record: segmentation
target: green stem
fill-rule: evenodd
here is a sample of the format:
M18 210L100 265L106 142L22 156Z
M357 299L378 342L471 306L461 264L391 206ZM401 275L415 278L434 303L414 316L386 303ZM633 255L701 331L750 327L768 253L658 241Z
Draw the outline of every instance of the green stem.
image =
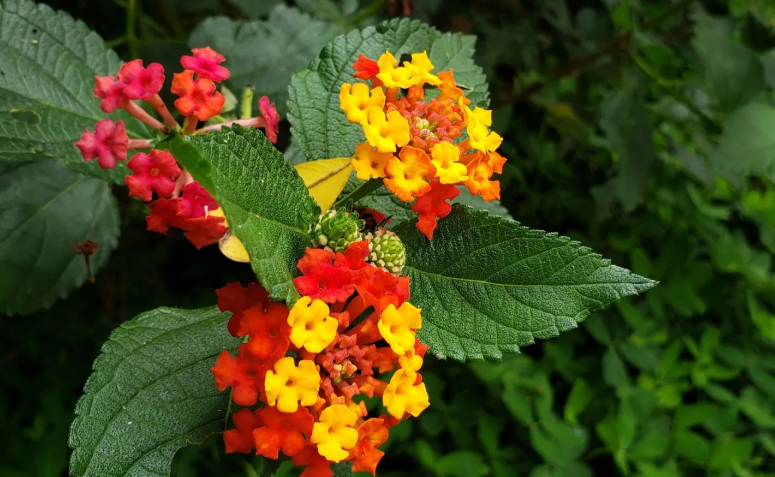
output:
M129 51L129 55L131 59L137 59L139 56L139 48L136 35L136 20L137 0L128 0L126 18L126 38Z
M141 21L144 25L155 31L161 35L168 36L169 34L167 30L162 26L146 16L142 16ZM124 0L110 0L115 4L122 8L122 9L127 10L128 8L127 2Z
M242 464L244 471L245 469L245 474L249 477L259 477L259 476L254 468L247 460L243 459L241 459L240 463ZM263 471L262 474L263 476Z
M354 204L359 200L373 192L381 186L383 182L381 178L372 178L367 181L344 197L339 200L334 204L334 208L342 207L350 201Z
M241 99L240 112L240 119L248 119L252 117L252 105L254 94L254 87L251 85L247 85L243 91Z

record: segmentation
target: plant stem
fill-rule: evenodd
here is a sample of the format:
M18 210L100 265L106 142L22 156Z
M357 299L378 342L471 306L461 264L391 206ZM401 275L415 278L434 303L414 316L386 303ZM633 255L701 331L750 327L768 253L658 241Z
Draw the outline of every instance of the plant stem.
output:
M137 0L128 0L126 18L126 39L130 58L135 59L139 58L139 51L135 29L136 27L136 14Z
M248 119L252 117L252 105L254 94L254 87L248 84L243 91L241 99L240 110L240 119Z
M198 134L206 132L212 130L217 130L223 127L229 127L232 125L237 124L246 127L251 126L255 128L264 127L266 126L265 120L260 117L251 117L253 118L242 119L229 121L217 124L206 126L195 131L193 134Z
M348 203L349 200L355 203L362 198L365 197L373 192L382 185L382 178L372 178L357 188L335 203L333 207L340 207Z
M176 129L180 127L180 126L171 114L166 105L163 101L159 94L156 94L149 102L158 114L160 114L166 124L172 129Z

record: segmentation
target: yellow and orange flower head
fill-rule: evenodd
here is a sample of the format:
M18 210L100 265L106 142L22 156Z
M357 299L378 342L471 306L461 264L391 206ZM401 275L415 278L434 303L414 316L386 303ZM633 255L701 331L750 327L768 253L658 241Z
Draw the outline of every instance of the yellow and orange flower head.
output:
M386 177L385 168L389 160L393 157L393 153L385 153L377 151L367 142L363 142L356 147L355 151L355 155L352 161L352 166L358 179L363 180L367 180L371 178L382 178Z
M381 110L374 108L368 110L366 117L361 123L365 137L370 145L380 152L385 153L392 153L409 143L410 139L410 130L409 125L405 118L397 111L391 111L386 114Z
M383 397L383 403L387 409L389 414L396 418L402 418L406 412L415 417L416 417L429 406L429 399L426 388L424 383L415 384L419 375L410 369L401 368L394 374L384 392Z
M415 307L406 301L398 308L391 304L382 313L378 324L378 328L381 335L397 355L403 355L414 348L415 340L415 331L422 327L421 310Z
M359 123L366 119L368 111L373 108L382 111L385 105L385 96L384 91L380 88L374 88L370 89L365 83L354 83L356 84L343 83L341 87L339 96L340 104L340 108L346 113L347 118L350 122Z
M389 160L385 170L388 178L384 181L387 188L401 200L411 202L416 197L422 196L430 190L430 181L436 176L436 169L425 151L411 146L406 146L401 149L398 157L394 157Z
M296 347L303 348L310 353L319 353L335 340L338 324L337 319L331 316L329 306L323 301L319 299L314 300L305 296L298 300L291 310L287 320L291 327L290 340Z
M349 450L355 447L358 440L358 432L355 425L359 415L344 404L335 404L321 411L319 421L314 424L310 441L316 445L320 455L333 462L340 462L349 456Z
M284 357L275 362L273 370L266 372L265 385L268 404L272 406L276 406L279 411L286 413L295 413L299 406L312 406L317 402L320 385L320 376L314 362L309 360L301 360L297 366L292 357Z

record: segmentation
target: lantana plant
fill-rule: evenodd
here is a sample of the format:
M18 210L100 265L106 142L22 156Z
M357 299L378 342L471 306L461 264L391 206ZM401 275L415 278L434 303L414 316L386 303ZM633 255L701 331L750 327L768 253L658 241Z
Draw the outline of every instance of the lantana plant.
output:
M249 453L265 458L264 476L281 461L301 468L301 477L342 476L364 471L376 476L390 429L404 419L419 418L432 403L421 373L427 359L498 359L525 346L576 327L590 313L618 299L650 288L655 283L616 266L571 239L522 226L496 206L502 190L498 178L508 160L498 152L503 138L494 130L484 75L472 60L472 48L419 22L396 20L338 37L290 81L287 118L280 117L271 97L254 98L250 86L241 91L238 108L227 108L229 60L210 47L194 48L171 78L172 107L161 99L167 73L160 64L134 60L94 77L94 105L107 114L71 141L83 157L79 169L101 177L122 177L130 196L147 203L147 230L164 234L181 232L197 248L217 246L226 259L251 265L256 279L249 283L225 283L212 294L213 307L198 310L156 309L122 324L106 343L78 405L70 436L73 476L169 475L172 458L178 448L221 432L225 453ZM293 166L276 148L282 119L291 123L292 144L305 158Z

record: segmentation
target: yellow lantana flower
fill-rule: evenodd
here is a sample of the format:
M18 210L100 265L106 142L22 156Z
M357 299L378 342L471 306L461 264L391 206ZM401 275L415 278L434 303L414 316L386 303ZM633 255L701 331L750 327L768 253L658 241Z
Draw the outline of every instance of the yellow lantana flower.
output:
M386 176L385 171L385 167L390 159L393 157L393 154L380 152L376 150L367 142L363 142L356 147L355 151L355 155L352 161L352 166L358 179L363 180L367 180L371 178L382 178Z
M297 411L299 404L303 406L311 406L317 402L320 383L320 376L313 361L309 360L303 360L296 366L292 357L283 357L274 364L274 371L270 370L266 373L265 386L269 406L276 406L279 411L286 413L293 413Z
M383 403L392 416L399 419L407 412L413 416L416 417L430 405L426 388L424 383L414 386L418 375L414 372L403 367L394 374L384 392L383 397Z
M383 83L385 87L392 88L408 88L417 83L417 79L411 70L405 67L396 67L397 61L395 57L389 52L385 52L378 60L379 72L376 76Z
M290 341L297 347L303 348L312 353L319 353L335 340L338 325L338 321L329 315L329 306L321 300L317 299L313 300L305 296L298 300L288 315L288 323L291 327Z
M408 122L398 111L392 111L386 114L381 110L374 108L368 110L367 116L361 123L364 133L369 144L380 152L385 153L391 153L396 151L397 147L405 146L410 140L410 128Z
M431 186L428 182L435 177L436 171L428 156L423 150L410 146L406 146L401 149L398 157L391 158L384 170L388 177L384 182L387 188L401 200L407 202L413 201L415 196L422 196L429 191Z
M453 144L445 142L435 144L431 152L432 158L431 162L436 168L436 176L442 184L453 184L467 180L467 169L465 165L458 162L460 158L461 153L459 148Z
M408 302L404 302L398 309L393 305L390 305L383 311L377 324L379 330L381 335L396 354L403 355L408 351L413 350L415 343L415 330L420 329L422 325L421 310L414 306Z
M354 426L358 418L356 413L343 404L335 404L323 410L320 416L319 422L315 422L310 439L312 443L317 444L317 448L320 455L333 462L340 462L349 456L348 450L354 448L358 440L358 432Z
M416 53L412 54L412 62L404 62L404 67L408 69L412 74L416 85L424 82L436 86L440 85L442 81L440 78L430 73L430 72L434 67L425 51L422 53Z
M386 98L382 88L374 88L370 90L366 84L362 83L348 84L350 83L343 83L339 92L340 108L346 113L347 118L350 122L359 123L365 119L370 108L375 108L381 111L384 107Z
M402 369L410 370L416 372L420 370L422 366L423 362L423 358L416 354L414 350L412 350L399 357L399 364Z
M467 106L462 106L465 118L467 123L466 130L469 137L470 144L473 148L483 152L489 152L494 151L499 147L502 142L502 137L495 132L489 132L488 127L492 125L491 110L486 110L477 106L472 112Z

